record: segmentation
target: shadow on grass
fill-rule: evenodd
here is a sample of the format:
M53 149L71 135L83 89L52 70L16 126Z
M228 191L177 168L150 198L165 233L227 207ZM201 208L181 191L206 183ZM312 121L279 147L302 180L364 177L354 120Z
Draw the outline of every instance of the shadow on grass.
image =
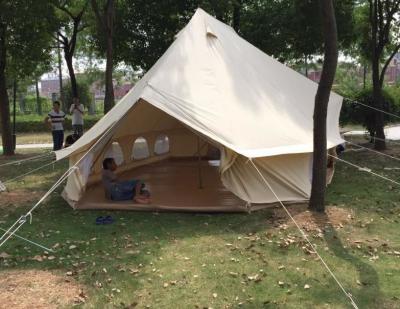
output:
M383 300L382 294L380 288L378 275L375 269L370 265L350 253L348 248L344 247L334 227L329 221L328 216L324 213L319 213L311 212L319 228L323 231L324 238L329 249L335 256L343 260L343 262L351 264L359 272L359 282L361 282L361 289L351 291L348 287L344 286L348 293L351 293L356 304L363 307L374 308L379 308ZM339 282L340 278L338 278Z

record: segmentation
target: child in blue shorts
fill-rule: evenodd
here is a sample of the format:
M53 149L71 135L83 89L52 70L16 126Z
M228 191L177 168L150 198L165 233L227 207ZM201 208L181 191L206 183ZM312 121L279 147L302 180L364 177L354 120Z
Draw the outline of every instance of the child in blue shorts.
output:
M117 168L117 164L115 162L113 158L106 158L103 162L102 180L106 195L107 198L115 201L119 201L132 200L136 203L143 204L150 204L150 199L148 191L144 189L144 183L138 179L134 179L125 181L118 181L117 177L114 172Z

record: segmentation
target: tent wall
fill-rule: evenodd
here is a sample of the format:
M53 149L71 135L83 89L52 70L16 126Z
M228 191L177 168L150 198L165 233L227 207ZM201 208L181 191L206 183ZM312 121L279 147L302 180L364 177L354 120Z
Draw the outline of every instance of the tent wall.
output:
M197 157L199 146L201 156L205 156L211 147L208 140L203 135L195 133L177 120L141 99L124 117L121 121L79 166L78 170L69 177L63 196L73 207L82 197L87 187L94 185L101 180L102 161L109 153L113 143L117 142L121 149L123 161L117 170L120 174L138 167L171 158L190 157ZM263 175L271 184L274 190L280 199L286 201L302 201L309 198L311 188L310 181L310 153L292 154L256 158L252 159ZM227 148L223 148L221 160L221 179L224 185L237 196L246 201L253 203L270 203L278 201L273 193L268 190L257 172L249 162L247 158ZM138 160L132 157L133 145L137 139L147 140L149 157ZM169 141L169 152L159 155L155 154L154 149L156 141L159 136L167 136ZM70 165L74 164L84 153L80 153L70 157Z
M310 171L309 167L311 154L294 154L274 156L253 159L253 163L257 166L263 176L269 183L280 200L285 201L303 201L309 198L311 190L311 184L309 175ZM221 162L221 177L223 184L239 197L246 201L254 203L272 203L278 201L274 194L268 188L263 180L248 158L237 154L230 150L225 148L222 153Z

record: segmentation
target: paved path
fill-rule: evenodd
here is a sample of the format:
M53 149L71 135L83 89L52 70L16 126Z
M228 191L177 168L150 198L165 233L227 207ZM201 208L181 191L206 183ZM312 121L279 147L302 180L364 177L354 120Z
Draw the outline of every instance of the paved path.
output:
M53 148L53 144L50 144L44 143L42 144L20 144L15 147L18 149L32 149L49 148Z
M398 140L400 139L400 126L394 126L396 127L392 127L385 129L385 134L387 139Z
M385 130L385 136L387 139L394 140L400 140L400 126L395 126L391 127L386 127ZM365 130L358 130L354 131L351 131L344 133L344 137L345 136L363 135L367 133L366 132Z

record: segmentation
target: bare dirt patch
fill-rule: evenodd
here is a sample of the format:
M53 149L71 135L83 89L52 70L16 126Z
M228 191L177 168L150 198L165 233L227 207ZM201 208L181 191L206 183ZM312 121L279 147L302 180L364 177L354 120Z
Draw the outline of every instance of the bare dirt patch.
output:
M0 195L0 208L5 208L9 206L14 206L20 204L28 203L29 202L36 201L41 197L42 193L43 192L35 191L31 191L19 189L18 190L14 190L10 192L1 192Z
M6 271L0 273L0 303L2 308L24 309L27 308L57 308L74 304L80 302L84 299L81 287L71 279L53 273L49 271L35 270L20 270L16 271Z
M288 210L294 219L298 224L302 228L306 231L318 231L323 229L327 226L331 226L335 228L341 228L343 227L354 219L354 215L351 210L338 207L334 206L330 206L326 207L325 213L320 213L312 212L307 209L308 205L291 205L287 206ZM282 208L274 209L273 222L280 224L285 224L288 226L294 226L293 222Z

